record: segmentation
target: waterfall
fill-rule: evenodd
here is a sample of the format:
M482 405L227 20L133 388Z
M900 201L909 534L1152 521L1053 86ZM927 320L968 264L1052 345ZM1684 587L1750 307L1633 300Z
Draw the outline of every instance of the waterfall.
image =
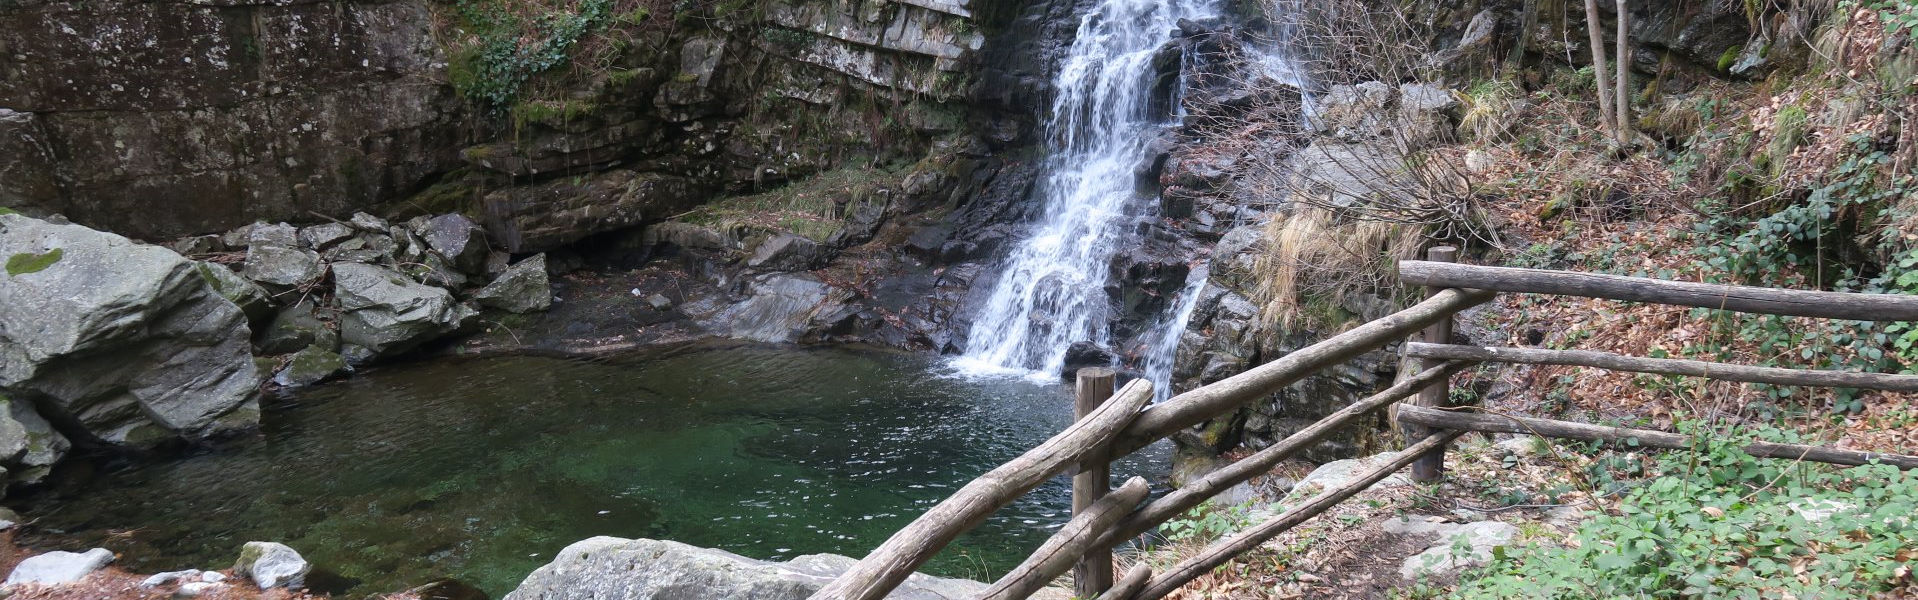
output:
M1101 0L1082 20L1055 80L1056 97L1045 130L1052 148L1046 174L1038 189L1045 210L1028 237L1002 262L997 283L973 324L967 351L957 364L972 371L1037 371L1048 375L1062 369L1067 346L1080 340L1109 345L1108 264L1114 253L1135 241L1129 237L1140 220L1151 217L1156 205L1136 187L1137 175L1151 158L1150 146L1163 126L1150 112L1155 86L1154 56L1174 37L1178 20L1213 16L1212 0Z
M1155 402L1161 402L1171 397L1172 388L1171 383L1178 348L1205 286L1209 274L1208 265L1202 264L1192 270L1172 312L1154 328L1154 338L1148 343L1144 366L1144 376L1155 383Z

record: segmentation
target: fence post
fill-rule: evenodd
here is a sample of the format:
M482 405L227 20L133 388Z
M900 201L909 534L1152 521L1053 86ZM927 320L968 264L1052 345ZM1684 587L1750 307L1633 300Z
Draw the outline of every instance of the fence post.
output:
M1417 459L1411 466L1411 479L1418 483L1429 483L1438 481L1443 471L1445 446L1440 446ZM1413 405L1428 407L1443 407L1449 405L1450 387L1449 378L1432 384L1421 392L1410 401ZM1419 334L1424 342L1443 344L1450 342L1454 317L1448 317L1429 326ZM1450 246L1437 246L1427 250L1427 261L1448 263L1456 261L1457 248ZM1437 432L1424 426L1409 426L1403 428L1408 446ZM1437 359L1419 359L1416 368L1423 370L1435 367L1444 361ZM1443 288L1428 286L1425 293L1428 298L1439 293Z
M1111 490L1109 452L1102 450L1091 455L1080 466L1073 478L1073 515L1078 516ZM1093 547L1074 565L1073 573L1075 596L1082 598L1095 598L1112 586L1114 577L1111 547ZM1116 372L1108 368L1082 368L1077 373L1075 403L1075 417L1080 420L1092 413L1112 396L1115 388Z

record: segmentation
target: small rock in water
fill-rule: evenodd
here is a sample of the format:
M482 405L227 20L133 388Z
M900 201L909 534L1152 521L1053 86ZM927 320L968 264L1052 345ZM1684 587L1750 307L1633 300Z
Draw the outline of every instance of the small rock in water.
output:
M21 584L33 583L44 584L60 584L78 581L104 567L114 559L114 555L106 549L95 548L83 553L55 551L28 558L20 562L0 587L10 587Z
M234 572L252 579L262 590L276 587L297 588L304 586L304 578L311 569L311 565L293 549L277 542L247 542L233 568Z
M1060 375L1063 379L1071 380L1075 379L1078 369L1091 367L1108 367L1117 363L1118 356L1110 350L1089 341L1074 342L1067 350Z
M179 580L200 577L201 571L194 569L164 572L155 574L143 580L139 586L144 589L149 589L172 583Z

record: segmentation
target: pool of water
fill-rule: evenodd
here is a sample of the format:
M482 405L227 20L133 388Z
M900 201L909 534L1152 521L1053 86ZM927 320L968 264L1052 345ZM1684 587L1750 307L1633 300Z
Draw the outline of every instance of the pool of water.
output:
M570 542L597 535L670 539L769 560L823 552L861 556L909 520L972 478L1057 432L1071 421L1069 387L1017 378L952 377L935 357L856 349L705 345L595 361L523 356L439 360L385 368L274 400L259 436L185 459L66 467L47 490L19 506L32 524L20 540L43 550L102 546L123 554L120 564L140 572L228 566L246 540L280 541L298 549L322 571L310 581L319 590L354 596L399 590L442 577L458 578L498 598ZM1012 566L1069 516L1069 483L1062 477L1046 484L943 552L926 570L945 575L991 579ZM1156 474L1164 457L1147 451L1115 466L1119 474Z

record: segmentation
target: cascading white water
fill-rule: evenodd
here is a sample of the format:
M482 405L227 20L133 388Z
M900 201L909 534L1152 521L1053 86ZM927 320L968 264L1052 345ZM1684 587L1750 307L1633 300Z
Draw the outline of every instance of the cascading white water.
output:
M1154 56L1174 36L1179 19L1210 17L1217 11L1210 0L1102 0L1084 17L1055 81L1056 97L1046 131L1052 147L1048 173L1041 186L1045 211L1029 237L1005 259L995 288L972 326L967 352L958 362L963 369L1059 372L1069 345L1080 340L1108 344L1108 263L1112 255L1127 244L1136 223L1152 212L1150 199L1141 197L1135 176L1151 157L1149 147L1162 124L1149 113L1155 86Z
M1173 311L1154 328L1154 337L1148 345L1143 368L1146 378L1155 384L1155 402L1160 402L1170 398L1172 390L1171 382L1179 345L1182 340L1193 313L1197 307L1209 275L1208 264L1200 264L1188 275L1186 287L1182 290Z

